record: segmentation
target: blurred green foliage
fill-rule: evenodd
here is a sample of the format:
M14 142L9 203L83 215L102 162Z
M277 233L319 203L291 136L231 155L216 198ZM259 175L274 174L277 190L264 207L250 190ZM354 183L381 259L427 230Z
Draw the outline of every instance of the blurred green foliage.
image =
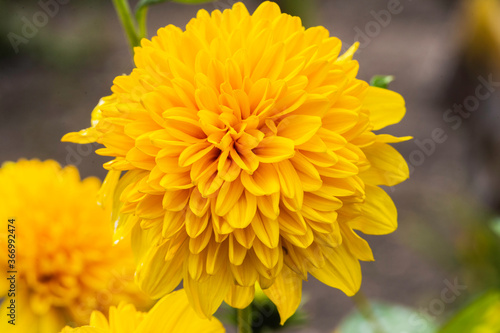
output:
M370 302L370 306L373 313L374 318L376 318L376 324L368 320L357 310L354 311L344 319L335 332L336 333L351 333L358 332L367 333L394 332L417 333L435 333L437 330L437 325L433 322L432 318L416 311L403 306L392 304L377 302Z
M441 333L474 332L481 333L496 333L500 332L500 291L492 291L483 295L459 312L438 332Z
M389 84L393 81L394 81L395 77L391 75L376 75L372 77L369 84L371 85L369 86L373 86L385 89L387 89Z

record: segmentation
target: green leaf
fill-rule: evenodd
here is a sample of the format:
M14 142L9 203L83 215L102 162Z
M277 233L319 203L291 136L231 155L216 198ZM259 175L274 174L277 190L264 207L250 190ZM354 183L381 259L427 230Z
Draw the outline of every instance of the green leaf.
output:
M500 310L500 291L491 291L480 297L460 311L454 316L443 327L439 332L440 333L471 332L499 332L500 318L498 314Z
M424 314L403 306L378 302L370 302L371 309L379 325L380 330L372 323L367 321L360 312L356 310L346 317L335 332L340 333L362 332L365 333L377 333L381 331L386 332L424 333L437 333L437 327L432 318Z
M187 4L199 4L204 3L211 2L214 0L140 0L137 4L135 11L137 12L142 9L148 7L152 5L170 1L173 2Z
M376 75L372 77L370 81L370 85L373 86L385 89L387 89L389 84L390 83L394 80L394 76L388 75L389 76L381 75Z

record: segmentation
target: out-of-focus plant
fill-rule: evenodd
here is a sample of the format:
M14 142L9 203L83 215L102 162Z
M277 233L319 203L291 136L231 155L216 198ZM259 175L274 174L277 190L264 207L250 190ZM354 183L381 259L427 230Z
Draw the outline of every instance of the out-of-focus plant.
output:
M370 302L372 314L377 320L376 325L373 321L367 320L366 316L359 310L354 311L344 319L339 326L333 333L370 333L393 332L418 333L436 333L437 327L432 318L417 311L400 305L377 302Z
M481 296L460 311L447 322L438 333L455 333L460 332L483 333L496 333L500 332L500 291L496 290L493 290Z

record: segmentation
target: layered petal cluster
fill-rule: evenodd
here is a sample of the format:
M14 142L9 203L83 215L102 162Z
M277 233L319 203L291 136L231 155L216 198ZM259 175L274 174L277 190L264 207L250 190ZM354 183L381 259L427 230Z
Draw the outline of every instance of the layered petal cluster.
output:
M126 243L113 246L112 227L109 222L110 213L97 204L96 199L101 183L98 178L88 178L82 181L75 166L62 168L56 161L22 160L15 162L5 162L0 170L0 217L4 224L0 231L0 268L2 272L0 283L0 295L4 300L0 312L0 332L52 333L59 331L68 322L86 324L92 311L98 309L103 311L123 300L132 301L143 307L149 303L146 297L134 283L133 276L135 268L132 251ZM15 303L15 318L7 316L12 312L7 307L13 299Z
M183 289L170 294L163 298L147 313L137 311L133 305L122 302L116 307L112 306L109 311L109 321L99 310L92 313L89 325L77 328L65 327L60 333L201 333L224 333L225 330L221 323L216 319L209 320L200 318L189 304L186 294Z
M265 1L251 16L241 2L222 12L201 10L187 25L185 31L170 25L158 31L158 36L145 40L135 50L135 67L131 74L115 78L111 96L104 97L93 113L93 126L80 132L67 134L62 140L83 143L96 141L104 145L97 153L115 158L104 165L109 171L104 187L109 199L113 190L117 239L132 232L133 246L139 261L136 277L142 288L154 297L160 297L172 291L182 281L191 303L199 313L210 316L224 300L233 307L242 308L252 301L257 282L278 307L283 321L293 314L300 301L302 281L310 274L326 284L352 295L358 290L361 280L359 260L374 260L369 245L354 230L369 234L386 234L396 229L396 210L390 197L376 185L394 185L408 178L408 167L401 155L387 143L407 140L373 132L401 120L405 112L404 100L398 93L370 86L357 78L358 64L352 57L357 44L340 56L341 42L322 27L304 28L299 18L283 14L275 3Z

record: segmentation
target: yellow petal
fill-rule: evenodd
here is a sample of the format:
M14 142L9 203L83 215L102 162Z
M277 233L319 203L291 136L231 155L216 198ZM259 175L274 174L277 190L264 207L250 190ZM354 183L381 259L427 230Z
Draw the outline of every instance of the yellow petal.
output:
M252 19L256 21L257 22L261 20L269 20L271 21L277 17L281 14L281 11L279 7L276 3L268 1L266 1L259 5L259 6L252 15Z
M219 242L215 242L209 242L207 249L206 272L210 275L214 275L219 272L220 269L226 267L228 254L228 241Z
M307 265L307 261L302 254L302 250L289 243L285 240L283 240L283 245L284 261L285 265L296 273L302 280L307 280L308 270ZM319 256L315 252L314 257ZM322 254L320 253L320 254L322 258Z
M310 272L313 276L322 282L332 287L342 290L346 295L351 296L355 294L359 290L361 283L361 270L359 262L347 249L343 244L335 248L323 247L323 252L325 260L325 264L322 268L311 267Z
M137 205L136 211L136 215L140 216L141 218L148 219L153 219L164 216L164 211L162 203L164 197L160 195L147 195L142 198Z
M232 182L240 175L241 169L236 162L229 158L229 150L224 150L220 155L217 164L218 176L222 179L228 182Z
M256 196L271 195L271 194L279 192L280 188L279 180L278 175L276 171L273 166L269 164L261 163L251 176L246 172L242 172L241 177L241 181L246 190Z
M233 234L232 234L239 243L247 249L251 248L256 235L251 226L248 227L244 229L234 229Z
M205 212L201 213L204 208L194 205L197 204L203 205L200 199L199 201L197 196L195 200L190 199L191 197L196 196L196 193L200 193L194 188L193 191L187 190L177 190L167 191L163 193L162 206L164 210L179 212L185 209L187 203L189 202L191 210L198 216L202 216ZM191 202L193 201L193 206L195 209L191 208ZM197 210L198 207L202 210Z
M229 237L229 259L232 264L236 265L240 265L242 264L247 252L247 249L238 242L234 237L234 235L230 234Z
M374 127L373 130L378 130L387 126L398 123L404 117L406 109L405 108L405 102L402 96L399 94L390 90L376 87L368 87L366 96L363 101L363 108L370 110L370 120Z
M178 164L182 167L188 166L192 164L198 160L205 157L214 147L211 143L207 142L201 142L189 146L180 154Z
M360 44L359 42L355 42L345 53L338 57L337 61L339 62L343 62L348 60L352 60L352 58L354 54L357 50Z
M224 182L219 191L215 205L215 213L220 216L226 215L233 206L237 203L244 191L244 187L238 179L232 182Z
M285 118L278 124L277 129L277 135L288 138L294 141L294 145L300 145L308 141L318 131L322 124L321 118L313 116L301 115L293 115Z
M363 239L347 225L343 223L339 223L342 231L342 238L346 240L342 243L348 247L349 252L353 254L357 259L365 261L374 261L373 254L370 247L368 243Z
M256 236L259 238L262 243L268 247L273 248L278 246L279 242L279 224L278 220L268 218L260 214L256 214L252 221L251 226L254 231Z
M319 196L309 192L310 193L305 193L304 198L304 205L309 207L315 210L326 211L326 212L331 211L335 211L342 207L342 202L339 198L333 197L327 198Z
M360 216L348 222L349 226L354 229L359 230L366 234L381 235L390 233L397 229L397 210L392 200L384 190L375 186L367 185L365 189L366 197L364 204L362 206L362 212Z
M207 212L209 207L210 207L211 200L203 197L202 198L201 194L197 188L195 188L191 193L190 197L189 198L189 206L192 212L197 216L202 216Z
M163 298L148 312L143 320L134 332L139 333L166 332L177 332L196 333L200 332L215 333L221 333L225 332L223 325L216 319L209 320L200 318L190 305L185 290L179 290L168 295Z
M237 202L233 205L229 211L225 216L226 221L234 228L244 228L248 226L252 220L255 215L257 208L257 204L256 197L252 194L247 191L244 191L244 194L242 194Z
M252 247L253 251L262 264L266 267L270 269L276 266L280 259L281 251L280 247L269 248L257 238L256 238Z
M314 235L311 228L307 225L307 229L304 235L298 235L289 233L285 233L283 234L283 238L287 240L290 243L300 248L304 249L308 247L313 243L314 239Z
M296 200L298 207L302 206L303 198L303 190L300 183L300 179L297 174L291 162L287 160L277 163L273 164L273 165L278 173L281 189L281 193L285 196L292 199Z
M265 138L260 142L258 147L253 150L259 161L265 163L274 163L282 161L291 158L295 153L294 146L294 142L290 139L282 137L275 136Z
M97 199L99 204L103 206L108 208L112 207L113 203L113 199L115 191L118 192L119 189L117 187L119 179L120 179L121 171L115 170L109 170L105 178L99 191ZM128 184L124 184L120 188L122 191Z
M301 213L297 212L292 212L287 209L282 208L281 213L278 218L279 225L280 229L287 233L298 235L305 235L307 231L307 226L305 221Z
M302 288L302 279L294 272L286 266L284 266L281 273L277 277L272 285L269 288L262 290L277 307L280 315L280 322L282 326L285 323L287 319L295 313L301 302Z
M178 286L182 279L182 268L184 263L182 255L178 255L169 261L165 261L165 258L169 249L166 243L164 245L153 247L146 256L144 260L137 269L136 276L136 281L145 292L152 298L159 298L169 293Z
M99 311L94 311L91 313L90 320L90 325L96 327L96 328L109 329L109 324L105 316Z
M254 285L248 287L244 287L236 285L233 285L225 299L225 302L233 308L242 309L250 305L254 298L255 290Z
M61 139L62 142L69 142L81 144L87 144L95 142L98 140L100 133L93 127L92 127L85 129L81 130L78 132L71 132L64 135Z
M194 280L197 281L205 274L206 268L207 251L202 251L201 253L197 254L190 253L188 257L186 262L188 269L189 276Z
M407 141L412 139L414 137L409 136L399 137L395 137L391 135L387 134L380 134L376 136L376 142L391 143L395 143Z
M207 228L210 217L210 214L206 214L201 217L196 216L191 210L187 210L185 217L185 225L186 231L189 237L194 238L198 237Z
M185 221L185 213L174 211L166 211L164 217L163 222L162 231L161 235L168 239L173 237L180 229L184 227Z
M137 328L142 318L141 314L137 312L133 304L128 304L124 302L120 302L120 303L117 307L111 306L109 310L109 326L110 330L107 332L127 332L133 329ZM95 326L101 328L98 325L102 324L105 319L103 315L93 315L98 313L94 311L91 317L91 326ZM104 324L102 328L107 327Z
M259 276L258 272L251 261L247 256L246 260L240 265L230 265L232 275L236 283L241 286L246 287L254 286Z
M374 143L374 144L363 149L363 151L371 165L369 169L361 173L360 176L367 184L376 185L383 185L392 186L400 183L409 178L409 169L405 160L397 150L385 143Z
M196 254L197 254L204 250L208 244L211 239L212 233L213 228L210 227L205 229L205 230L202 234L195 238L190 238L189 241L189 249L191 253Z
M291 160L292 164L295 169L305 192L312 192L317 190L321 188L322 184L321 176L318 171L313 164L308 161L304 156L300 154L296 154Z
M279 205L280 197L279 193L276 193L269 196L258 196L257 199L257 205L260 212L265 216L271 219L277 219L277 218L279 214Z
M193 280L188 274L184 274L184 286L191 305L199 315L207 318L211 318L213 314L219 307L229 291L232 284L232 276L230 272L228 272L225 266L217 275L205 275L205 278L198 281Z

